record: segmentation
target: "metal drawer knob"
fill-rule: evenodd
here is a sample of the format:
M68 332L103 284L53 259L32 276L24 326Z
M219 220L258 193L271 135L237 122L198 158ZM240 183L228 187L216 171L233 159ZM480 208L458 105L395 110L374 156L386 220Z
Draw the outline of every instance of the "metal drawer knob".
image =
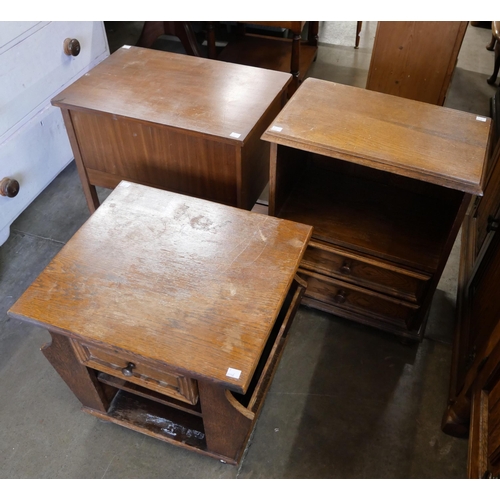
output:
M343 304L346 300L346 293L344 290L340 290L334 298L334 302L338 304Z
M20 188L19 183L17 180L4 177L0 182L0 196L6 196L10 198L15 197L18 193Z
M135 368L135 364L131 362L129 362L126 367L122 368L123 369L121 371L123 375L128 376L128 377L133 375L133 369Z
M351 261L347 259L346 259L343 264L341 268L340 267L340 272L345 275L347 275L351 274Z
M76 39L67 38L66 40L65 38L63 45L65 54L75 57L79 55L81 49L80 42Z

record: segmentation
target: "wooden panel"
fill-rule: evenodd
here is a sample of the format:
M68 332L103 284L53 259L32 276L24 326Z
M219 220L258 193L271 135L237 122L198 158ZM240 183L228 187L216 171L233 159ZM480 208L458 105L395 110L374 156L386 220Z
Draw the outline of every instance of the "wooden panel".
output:
M443 104L468 22L420 22L410 21L386 22L378 22L372 54L366 88L372 90L438 105Z
M194 405L198 399L198 391L196 382L162 366L154 367L150 364L132 354L121 353L116 351L112 352L108 349L103 349L88 345L74 343L79 348L78 350L81 354L82 362L88 366L112 375L146 387L162 394L179 399ZM123 374L122 369L127 368L131 362L134 367L130 369L131 375L127 377Z
M356 284L413 302L418 302L431 275L416 274L404 269L391 266L386 263L367 258L333 245L328 245L312 240L308 246L300 267Z
M287 74L241 65L230 65L223 62L144 48L132 47L120 49L52 100L55 106L87 109L142 120L217 137L231 143L241 145L267 108L274 100L276 96L284 91L291 77ZM236 138L230 134L240 134Z
M93 344L103 342L140 357L174 366L182 373L197 379L204 378L238 392L245 392L293 279L312 232L311 227L123 181L74 236L10 310L11 315L42 325L53 325L54 329ZM238 379L227 374L228 368L241 371Z
M307 288L305 296L334 306L341 309L351 310L357 313L370 317L378 316L393 322L399 322L409 324L412 317L418 309L417 305L408 303L379 294L344 282L308 271L300 269L298 275L307 282Z
M93 114L86 112L70 111L83 162L86 169L104 172L114 179L114 187L122 180L128 180L235 206L237 202L237 147L230 144L219 143L206 138L189 135L183 132L149 123L142 123L125 118L106 114Z
M483 186L483 171L487 158L491 121L488 117L483 121L476 119L476 115L336 83L307 78L262 137L271 142L346 160L373 168L475 194L481 194Z
M489 225L489 218L500 220L500 147L497 147L494 155L490 163L490 176L486 185L483 197L479 199L477 210L475 214L476 220L476 230L477 230L475 246L475 255L478 256L488 236L491 236Z

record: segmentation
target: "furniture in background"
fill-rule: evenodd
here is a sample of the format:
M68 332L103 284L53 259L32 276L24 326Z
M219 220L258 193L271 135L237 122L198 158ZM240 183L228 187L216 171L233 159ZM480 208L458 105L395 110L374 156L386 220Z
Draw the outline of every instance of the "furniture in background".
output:
M291 73L293 80L289 87L289 97L293 94L303 80L309 68L316 57L318 44L318 21L309 21L307 40L302 40L302 32L305 26L305 21L241 21L237 24L239 28L235 37L233 37L217 57L219 60L229 62L276 70ZM292 38L284 38L246 33L245 28L247 24L290 30ZM209 57L213 57L215 53L215 38L213 34L213 23L209 23L208 28Z
M404 22L378 22L366 85L367 89L434 104L443 105L467 26L467 22L424 22L406 21Z
M360 35L362 28L362 21L357 21L356 32L355 44L355 48L359 48L360 36Z
M109 55L106 33L102 22L24 22L0 22L0 64L2 68L0 85L2 93L0 124L0 245L6 241L10 232L10 225L73 158L71 149L60 113L49 104L53 96Z
M8 312L11 316L48 329L53 340L41 350L82 404L85 412L181 447L209 455L233 464L240 460L285 346L288 331L304 290L304 285L295 274L312 232L312 227L186 196L123 181L71 239Z
M303 304L376 327L414 341L421 339L433 295L473 195L482 193L484 168L486 162L491 120L468 113L308 77L262 136L271 143L271 168L269 196L269 215L313 225L314 232L298 273L308 284Z
M498 298L500 294L500 145L498 138L486 172L484 195L475 199L462 227L460 261L457 296L457 317L455 330L448 406L443 418L443 432L459 437L469 436L468 476L474 478L500 476L500 310Z
M61 108L89 208L92 213L99 205L95 185L113 189L123 179L251 210L268 182L269 174L269 145L260 140L260 136L281 108L291 76L284 73L143 48L124 46L53 99L51 103Z
M487 50L494 51L495 58L494 61L494 68L492 76L486 81L491 85L495 85L498 74L500 67L500 47L499 43L500 37L500 21L492 21L492 38L490 44L487 45Z
M142 31L136 46L146 48L151 48L156 40L163 35L168 35L176 37L180 40L187 54L189 55L201 57L201 51L191 24L189 21L145 21Z

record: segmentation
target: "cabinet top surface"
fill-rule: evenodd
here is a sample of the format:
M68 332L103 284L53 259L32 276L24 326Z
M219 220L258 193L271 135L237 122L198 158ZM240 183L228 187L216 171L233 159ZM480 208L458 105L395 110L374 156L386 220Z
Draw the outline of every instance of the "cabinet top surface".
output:
M60 107L92 110L159 124L227 139L229 142L242 143L273 101L285 90L291 75L275 71L151 49L124 46L63 91L52 100L52 104Z
M110 346L178 368L193 376L200 375L239 391L245 392L297 269L312 232L309 226L123 181L65 246L8 312L12 316L85 341ZM227 375L230 368L241 371L238 379Z
M475 194L482 194L482 184L489 141L491 122L490 118L412 100L312 78L307 78L262 136L264 140L298 149L309 151L432 183Z

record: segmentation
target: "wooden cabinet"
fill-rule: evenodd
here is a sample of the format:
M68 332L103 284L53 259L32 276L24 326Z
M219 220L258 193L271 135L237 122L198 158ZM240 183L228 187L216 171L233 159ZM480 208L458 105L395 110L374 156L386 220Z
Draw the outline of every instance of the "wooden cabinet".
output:
M309 226L137 184L122 181L101 206L70 240L10 310L9 315L48 328L53 340L41 350L82 404L88 413L172 444L235 464L240 460L257 419L287 340L288 332L304 292L305 283L295 275L312 232Z
M463 437L469 435L469 454L468 475L472 478L500 477L500 310L498 299L500 295L500 233L499 229L500 213L500 148L498 143L489 164L484 197L476 199L463 224L457 300L457 312L448 407L443 418L443 430L451 435Z
M309 78L302 85L263 135L263 139L271 142L271 161L269 214L312 225L314 232L298 273L309 284L303 302L313 307L368 324L411 339L421 339L426 318L434 292L473 195L481 194L490 132L490 119L441 107L357 88Z
M366 86L367 89L438 105L443 105L467 26L467 22L437 22L403 21L391 22L378 22Z
M0 65L2 69L0 80L1 96L0 129L0 181L9 179L18 183L18 189L0 190L0 246L8 239L11 224L34 199L73 158L71 149L60 113L49 104L53 96L109 55L109 51L103 22L0 22ZM73 41L73 53L65 53L65 48L71 40L78 40L78 45Z
M113 189L122 179L251 210L268 182L269 170L269 145L260 140L260 136L282 107L284 96L291 76L284 73L143 48L124 46L53 99L52 104L61 108L90 212L99 206L95 185Z

